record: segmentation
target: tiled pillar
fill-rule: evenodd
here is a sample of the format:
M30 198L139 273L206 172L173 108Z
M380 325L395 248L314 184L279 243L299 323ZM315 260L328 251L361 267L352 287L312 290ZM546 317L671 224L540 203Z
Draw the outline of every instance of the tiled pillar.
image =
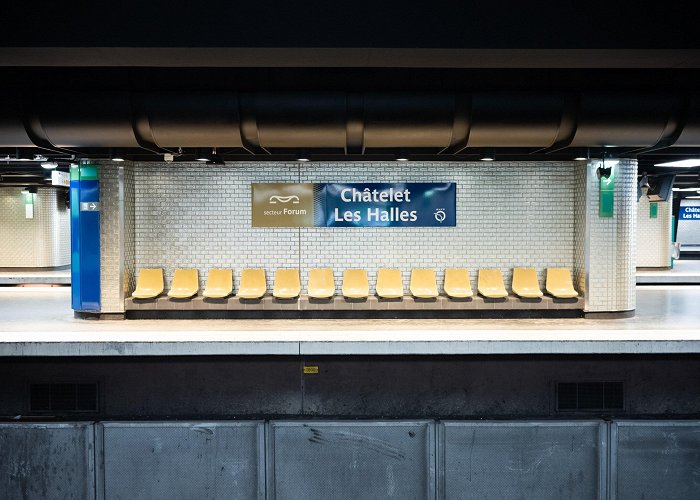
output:
M672 246L672 201L650 203L645 193L640 199L637 205L637 254L636 267L653 268L667 268L671 266Z
M107 162L100 165L100 181L102 202L100 243L101 255L101 313L124 313L124 296L132 292L134 283L133 256L134 201L133 168L131 162L116 163Z
M575 273L578 286L585 294L585 311L590 312L618 312L635 310L635 286L637 203L636 197L637 177L637 161L629 159L606 160L606 168L612 165L614 176L613 207L612 216L606 216L602 213L600 204L601 190L597 171L602 165L601 159L578 163L576 172L578 191L576 197L575 234Z

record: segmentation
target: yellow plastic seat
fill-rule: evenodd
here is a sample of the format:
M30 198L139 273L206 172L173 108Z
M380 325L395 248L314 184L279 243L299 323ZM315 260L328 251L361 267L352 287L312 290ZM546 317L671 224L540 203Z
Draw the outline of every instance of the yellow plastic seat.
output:
M207 281L203 296L207 298L224 298L230 296L233 290L233 274L231 269L211 269L208 274Z
M388 299L395 298L403 298L403 285L401 271L397 269L392 269L380 268L377 273L376 292L379 297Z
M434 298L438 296L438 292L435 273L434 269L412 269L409 288L412 295L417 298Z
M275 298L286 299L291 299L299 296L301 289L300 277L298 269L279 269L276 271L273 289L273 295Z
M575 298L579 296L573 286L572 276L570 270L566 268L548 268L546 276L546 292L557 298Z
M310 298L321 299L326 299L334 296L335 292L335 287L333 271L331 268L314 268L309 270L308 287L308 295Z
M141 269L139 273L136 288L132 294L132 298L145 299L154 298L160 295L164 289L164 283L163 270L159 268L155 268L153 269Z
M198 271L195 269L176 269L173 279L171 288L167 295L172 298L176 298L181 299L190 298L197 294L199 287Z
M367 298L369 294L369 284L367 271L363 269L350 269L344 271L342 289L343 296L355 299Z
M540 289L537 274L535 268L513 268L512 288L513 292L520 297L525 298L540 298L544 295Z
M258 299L263 297L267 290L266 278L264 269L243 269L241 272L241 277L238 295L240 298L247 299Z
M508 293L505 288L501 271L498 269L480 269L478 272L478 285L477 283L478 292L483 296L489 298L504 298L508 296Z
M445 270L444 285L443 287L445 294L452 298L468 298L473 296L468 269L462 268L449 268Z

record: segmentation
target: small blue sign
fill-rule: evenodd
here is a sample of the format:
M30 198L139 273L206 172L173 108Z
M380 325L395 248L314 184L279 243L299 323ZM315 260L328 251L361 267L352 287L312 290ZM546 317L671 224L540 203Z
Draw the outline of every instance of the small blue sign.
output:
M679 220L691 220L700 221L700 206L681 206L679 214Z
M315 213L324 215L323 222L316 216L316 225L331 227L456 227L456 183L329 183L317 185L314 195L315 199Z

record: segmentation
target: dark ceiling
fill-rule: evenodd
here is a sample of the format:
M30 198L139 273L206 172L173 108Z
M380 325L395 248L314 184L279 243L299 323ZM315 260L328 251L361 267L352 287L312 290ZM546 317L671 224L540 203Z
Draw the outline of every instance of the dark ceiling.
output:
M525 92L576 95L603 93L664 95L688 103L700 94L700 38L694 36L700 12L699 2L667 2L650 6L626 0L577 2L545 0L541 2L463 1L410 2L365 0L348 3L312 1L201 2L125 0L121 2L54 2L34 7L28 16L27 5L15 2L3 4L3 28L0 32L0 101L0 126L12 119L6 110L18 104L23 128L42 132L38 95L63 92L184 93L375 92L458 93ZM634 156L639 160L640 172L661 173L654 163L700 155L700 147L674 147L674 120L684 121L684 113L669 112L669 122L655 147L622 147L605 149L612 156ZM558 147L497 147L496 159L517 161L534 160L568 161L582 152L562 143ZM299 155L293 148L255 151L234 147L218 150L226 160L291 160ZM469 144L447 156L440 148L410 148L412 160L478 161L482 152ZM66 163L75 157L108 158L108 148L74 147L67 150L35 139L44 148L31 150ZM366 148L362 156L347 156L348 151L320 148L306 153L319 160L393 159L398 149ZM135 160L162 160L163 148L125 147L121 154ZM681 186L698 185L697 167L682 173L677 182ZM180 155L175 160L194 160L195 150L185 146ZM603 156L603 148L593 146L585 152L592 157ZM0 149L0 157L16 154L14 148Z
M536 2L491 0L435 0L422 2L406 0L356 0L352 2L336 2L325 0L282 1L278 0L237 1L221 0L194 2L187 0L122 0L118 2L90 1L28 3L24 2L4 2L2 12L3 28L0 32L0 46L83 47L306 47L545 48L580 49L700 48L700 41L697 36L698 3L686 1L646 3L628 0L590 0L583 2L571 0L541 0Z

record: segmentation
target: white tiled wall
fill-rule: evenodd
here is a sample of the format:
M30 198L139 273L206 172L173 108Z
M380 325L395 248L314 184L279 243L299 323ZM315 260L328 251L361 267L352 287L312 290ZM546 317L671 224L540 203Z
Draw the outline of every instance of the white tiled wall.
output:
M576 290L585 295L586 291L586 242L587 234L586 229L588 192L586 188L588 167L586 161L577 161L574 167L574 184L576 187L574 197L574 272L573 279Z
M101 305L101 313L119 313L124 311L124 295L131 292L135 285L134 267L135 263L135 201L134 168L131 162L118 163L102 162L100 166L100 200L101 204L100 221L100 253L101 267L100 271ZM120 262L122 252L124 259Z
M163 267L169 284L176 268L197 268L200 272L200 283L204 284L207 271L212 268L234 268L237 276L243 267L259 267L267 269L269 284L277 267L299 267L299 230L295 228L266 229L252 228L250 212L251 194L250 184L254 182L297 182L299 177L297 165L250 163L219 167L199 164L137 164L135 171L135 268Z
M672 226L672 202L656 202L658 209L656 218L650 218L650 202L644 194L637 203L637 252L636 267L667 267L671 266Z
M573 267L574 214L573 209L574 186L573 169L571 163L479 163L417 163L309 164L301 168L301 182L331 182L336 181L359 182L399 181L414 182L457 182L457 228L301 228L301 272L313 267L328 266L335 268L338 288L343 269L357 267L368 268L371 282L378 267L394 267L402 269L407 293L411 268L421 267L435 268L441 283L444 267L469 267L475 285L477 268L500 268L509 286L512 267L536 267L543 281L545 267Z
M586 261L589 260L587 311L626 311L635 308L634 269L636 258L636 162L622 159L617 167L614 218L599 218L597 163L441 163L437 164L355 163L297 163L281 164L239 163L218 167L190 164L143 163L124 167L124 219L125 293L133 291L135 270L145 267L164 267L168 283L176 267L199 268L202 286L209 268L234 267L237 278L242 267L264 267L268 273L268 283L271 287L274 270L281 267L300 267L305 283L307 270L314 266L334 266L339 287L342 270L349 267L365 267L373 274L379 266L402 268L406 284L412 267L435 267L440 275L446 266L464 266L472 269L472 280L478 267L497 267L503 270L508 285L512 266L534 266L541 272L548 266L572 267L577 288L582 292L586 284ZM250 223L251 182L334 182L394 181L425 182L452 181L457 183L457 228L251 228ZM103 184L115 180L108 174L102 178L103 196L109 196L110 189ZM107 223L105 243L118 240ZM118 286L109 286L102 293L114 294Z
M193 267L200 270L200 280L203 284L208 269L215 267L234 267L237 276L242 267L264 267L271 287L275 268L299 267L305 284L307 269L317 266L332 266L335 270L339 289L342 270L353 267L368 268L373 278L376 268L383 266L403 269L406 287L412 267L434 267L441 276L445 267L457 266L471 268L473 279L479 266L501 268L509 285L512 266L531 266L537 268L542 280L544 268L551 266L572 268L574 263L574 199L576 191L573 165L569 163L376 163L313 163L235 163L220 167L195 164L142 163L135 165L135 268L163 267L169 283L176 267ZM250 228L251 182L333 182L381 181L440 182L457 182L457 228Z
M0 191L0 267L56 267L70 265L70 212L66 205L67 190L53 187L39 188L34 197L34 219L26 219L24 200L21 187L2 187Z
M120 269L119 262L121 250L120 243L119 180L117 164L100 164L100 286L101 294L100 305L102 312L123 312L123 302L119 293L119 283Z
M124 277L123 290L125 294L130 294L135 287L136 274L135 273L135 211L136 207L135 202L135 169L131 163L126 163L123 168L124 210Z

